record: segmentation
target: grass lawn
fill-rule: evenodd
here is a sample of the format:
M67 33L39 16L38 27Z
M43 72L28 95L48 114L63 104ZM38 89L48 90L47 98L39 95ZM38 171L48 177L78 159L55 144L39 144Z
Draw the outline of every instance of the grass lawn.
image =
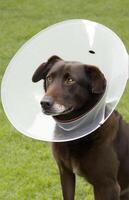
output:
M0 0L0 80L1 80L6 67L10 60L18 49L31 37L44 28L50 25L63 20L77 18L81 18L93 20L106 25L117 33L123 40L128 50L129 50L129 0L107 0L109 1L99 0L94 1L88 0L67 0L63 1L59 0ZM26 137L17 132L8 121L4 113L1 104L0 106L0 200L61 200L61 192L58 173L56 165L51 153L51 148L49 143L45 142L36 141ZM77 181L76 200L93 200L93 195L91 186L78 176ZM123 115L126 120L129 121L129 83L128 85L122 99L117 108Z

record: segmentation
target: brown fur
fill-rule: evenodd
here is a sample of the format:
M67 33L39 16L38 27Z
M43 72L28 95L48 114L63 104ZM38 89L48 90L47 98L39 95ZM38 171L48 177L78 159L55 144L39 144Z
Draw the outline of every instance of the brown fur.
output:
M69 142L53 143L52 146L54 156L58 165L59 169L64 200L74 200L75 190L75 174L82 176L92 184L94 188L94 194L95 200L129 200L129 125L125 123L118 112L114 111L112 114L103 125L91 134L80 139ZM46 80L45 83L46 96L51 97L51 101L60 103L69 108L70 105L74 105L74 110L63 115L56 116L57 119L66 121L77 117L92 108L97 102L105 91L105 84L106 82L102 73L94 66L83 65L75 62L66 62L56 56L54 56L49 59L47 63L43 63L36 71L33 77L33 81L36 82L42 79L45 79L47 75L55 74L54 80L50 85ZM75 76L74 77L78 84L76 83L69 87L64 86L62 74L68 72ZM49 111L53 111L49 106Z
M72 187L66 184L65 188L66 187L71 187L71 190L74 191L74 177L76 173L84 177L93 185L94 189L95 200L115 200L122 199L129 200L129 193L128 189L124 195L123 191L129 187L129 127L122 119L118 112L114 112L106 122L98 129L93 133L86 137L79 140L76 140L72 142L57 143L53 143L53 153L59 167L62 179L62 186L66 182L70 180ZM71 200L75 198L69 193L65 192L66 188L64 190L64 199L68 199ZM120 190L123 194L120 199ZM71 195L70 197L67 195Z

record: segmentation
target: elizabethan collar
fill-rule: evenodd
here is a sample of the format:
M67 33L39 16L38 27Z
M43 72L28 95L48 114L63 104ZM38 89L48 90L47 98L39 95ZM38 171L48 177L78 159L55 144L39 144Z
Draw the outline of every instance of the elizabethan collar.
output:
M69 20L54 25L40 32L31 39L18 51L9 64L4 75L2 83L1 92L2 101L5 112L8 118L15 128L23 134L32 138L46 141L59 142L74 140L85 136L91 133L103 124L112 113L119 101L125 88L128 77L128 55L124 45L118 36L108 28L100 24L91 21L78 19L80 20ZM92 110L79 119L66 123L57 122L51 117L43 114L40 107L40 101L43 96L43 91L42 80L38 83L34 84L31 79L35 70L40 64L53 55L57 55L61 57L65 60L76 61L97 66L105 75L107 82L107 87L106 91L101 99ZM56 126L57 132L54 131Z

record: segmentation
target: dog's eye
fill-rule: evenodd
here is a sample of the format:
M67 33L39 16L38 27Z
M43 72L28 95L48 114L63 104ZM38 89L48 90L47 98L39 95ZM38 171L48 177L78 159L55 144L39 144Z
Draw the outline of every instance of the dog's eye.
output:
M72 77L67 77L65 80L65 84L70 85L75 83L75 79L74 81Z
M50 75L49 76L48 75L46 79L50 84L53 80L53 79L51 75Z

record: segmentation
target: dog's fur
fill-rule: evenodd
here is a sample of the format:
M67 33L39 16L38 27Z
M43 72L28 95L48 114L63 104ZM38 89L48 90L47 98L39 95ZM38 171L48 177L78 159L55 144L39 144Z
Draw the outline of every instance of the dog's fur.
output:
M63 194L64 200L74 200L75 186L75 174L81 175L89 181L93 185L95 200L129 200L129 129L129 125L125 123L118 112L114 111L110 117L106 121L103 125L91 134L80 139L68 142L56 143L52 144L53 153L58 165L59 169ZM83 64L78 62L69 62L63 60L57 56L52 56L46 63L42 63L35 72L32 79L34 83L44 78L46 95L42 100L41 105L44 113L51 115L57 119L55 120L60 120L64 122L77 118L90 110L97 103L104 93L106 86L106 81L104 76L97 67Z

